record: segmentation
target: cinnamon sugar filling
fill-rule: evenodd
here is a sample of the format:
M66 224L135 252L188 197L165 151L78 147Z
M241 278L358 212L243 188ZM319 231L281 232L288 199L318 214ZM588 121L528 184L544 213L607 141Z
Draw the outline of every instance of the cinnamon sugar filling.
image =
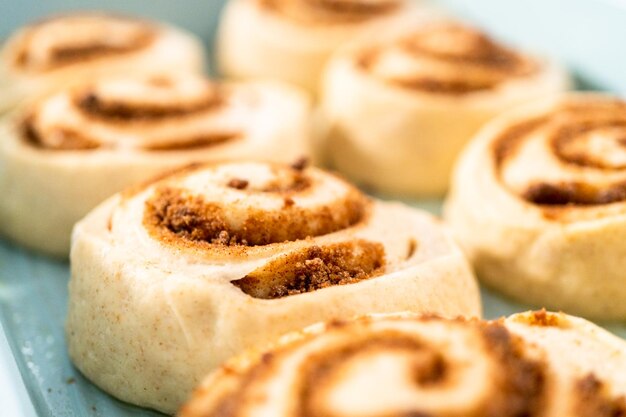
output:
M334 415L328 401L333 389L345 378L345 366L361 361L366 368L368 358L380 354L396 354L410 359L410 366L407 370L415 389L420 391L456 389L458 366L446 353L431 346L427 336L416 335L396 330L383 330L370 333L354 325L340 326L337 331L343 332L343 341L318 350L307 357L298 368L293 397L290 390L285 389L286 401L293 406L293 415L305 417L318 417ZM546 386L545 363L524 357L523 341L514 336L501 324L479 324L472 322L460 322L464 326L470 326L480 333L486 353L494 364L491 368L495 374L484 376L486 382L491 385L488 396L461 412L464 417L503 416L529 417L540 416L545 405ZM268 383L284 359L297 351L307 341L301 341L289 346L264 355L262 359L242 374L237 384L218 401L205 415L209 416L232 417L244 414L245 410L257 403L254 398L255 385ZM444 411L448 405L444 403L441 411L416 408L393 411L394 404L390 404L385 417L450 415Z
M570 323L562 314L549 312L543 309L526 314L519 314L515 316L515 321L521 323L532 326L546 327L569 328Z
M116 121L127 121L129 122L141 120L159 119L184 116L220 107L225 103L222 94L216 90L207 95L201 100L189 103L182 101L169 103L166 105L159 105L145 101L144 103L139 102L127 103L119 101L111 101L98 96L96 92L90 91L84 92L76 97L74 101L76 107L89 116L102 119L113 119Z
M124 17L109 15L88 15L88 19L94 19L98 18L110 26L110 30L114 30L117 25L133 25L134 30L124 42L113 43L108 40L108 34L103 31L101 27L94 29L101 32L101 39L91 39L87 42L81 37L70 38L67 33L46 51L46 59L41 61L40 51L33 50L37 47L35 37L48 30L48 25L60 25L64 17L43 20L30 26L17 48L15 53L14 64L17 68L28 71L32 70L47 71L70 65L118 55L122 55L145 49L153 43L157 35L156 30L149 24ZM69 23L66 30L71 31L74 22L83 16L68 16ZM56 34L50 33L51 38Z
M232 132L225 132L221 133L216 133L180 138L174 138L166 139L143 146L142 149L148 151L183 151L209 147L227 143L240 138L240 134Z
M564 169L601 171L610 174L626 170L626 163L603 158L589 150L590 141L602 134L615 144L616 149L623 148L626 156L626 144L623 138L626 133L626 106L622 103L611 100L605 102L593 101L587 104L570 103L562 104L548 115L519 122L504 130L494 142L493 153L496 172L499 177L504 165L517 154L524 141L533 134L545 134L548 148ZM562 180L560 181L534 181L528 184L523 191L519 193L520 197L529 202L537 205L555 208L567 206L590 207L626 201L626 180L620 180L605 184L598 185L579 180ZM538 132L545 129L545 133Z
M503 325L496 323L487 323L482 326L482 334L490 353L499 364L503 377L499 380L495 390L498 395L491 396L484 413L477 413L477 416L541 416L545 402L546 386L545 363L524 356L524 344L523 340L511 334Z
M418 56L423 56L460 65L473 65L512 75L525 75L535 67L528 60L514 51L501 45L485 34L472 29L456 25L446 25L438 27L433 27L433 30L426 30L417 33L411 37L401 41L402 48L408 53ZM463 41L463 50L448 50L438 47L437 38L445 34L452 39L458 38Z
M367 199L356 191L352 191L344 198L334 203L309 209L294 204L290 205L285 204L278 210L267 210L251 207L245 211L244 219L233 224L230 219L230 209L219 203L206 202L202 197L191 195L182 190L169 187L163 187L156 190L153 196L147 201L144 216L144 224L153 236L169 241L173 238L182 239L188 242L233 246L256 246L298 240L332 233L356 225L365 217L368 205ZM255 190L248 186L242 193L257 192L285 193L291 196L303 191L302 180L287 187Z
M238 280L231 282L252 297L264 299L274 299L313 291L337 285L344 285L356 283L384 273L385 257L384 247L379 243L362 240L349 242L309 247L296 252L281 256Z
M40 125L37 113L42 110L35 108L23 119L18 128L23 139L32 146L48 150L71 151L90 150L100 148L115 148L115 143L102 143L95 137L89 137L89 124L92 118L95 123L105 123L109 127L132 133L133 129L144 128L152 124L156 127L159 123L170 122L178 120L183 124L188 122L186 118L193 116L202 117L211 112L216 111L225 104L222 92L215 90L192 102L179 100L164 104L146 102L127 102L108 100L92 90L78 92L73 98L74 108L88 119L82 125L83 131L79 131L79 127L65 127L60 119L56 126L46 127ZM143 151L165 151L188 150L218 145L238 139L242 134L238 131L217 131L204 133L200 132L189 136L156 139L139 146Z
M534 204L544 206L563 206L567 205L588 206L593 206L609 204L626 201L626 181L615 183L609 186L601 187L594 186L583 182L574 181L572 182L563 181L555 183L539 182L528 185L522 196L525 200Z
M462 95L474 92L489 90L497 84L491 81L475 80L447 80L425 77L420 78L396 79L392 81L394 84L404 88L436 94Z
M399 2L395 0L363 1L362 0L305 0L313 7L326 11L335 15L339 15L345 18L352 18L358 20L365 19L389 13L398 7Z
M612 164L584 151L584 140L596 132L605 132L615 136L615 143L626 151L626 141L623 139L626 134L626 111L621 118L610 119L606 120L584 120L580 122L570 123L556 130L551 139L551 146L554 154L562 161L569 164L585 167L611 171L612 170L619 171L626 170L626 163L622 163Z
M435 75L391 76L386 77L386 81L403 88L435 94L462 95L491 89L512 78L529 76L538 71L538 65L529 59L497 43L487 36L470 28L454 25L429 26L411 36L397 41L397 45L407 56L436 62L440 65L444 64L457 69L453 74L443 77ZM372 73L389 46L383 45L363 51L357 58L357 66L363 71ZM440 44L440 38L448 36L450 42L456 38L465 47L461 50L454 48L450 50ZM479 77L472 77L471 72L474 68L484 74Z

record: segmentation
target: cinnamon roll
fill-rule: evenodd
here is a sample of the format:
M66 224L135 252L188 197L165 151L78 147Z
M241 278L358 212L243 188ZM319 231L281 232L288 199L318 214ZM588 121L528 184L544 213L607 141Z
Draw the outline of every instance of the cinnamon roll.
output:
M405 0L230 0L223 13L217 41L218 62L221 72L228 76L242 78L274 78L296 84L316 95L320 74L329 56L339 46L358 34L394 20L401 16L424 10L423 1Z
M340 170L358 182L379 192L411 196L439 195L446 190L452 165L462 147L482 124L502 110L524 101L552 92L564 90L568 84L568 77L562 69L553 63L526 55L502 45L475 29L451 22L441 20L416 22L410 20L394 29L358 40L334 56L326 70L323 85L322 109L328 125L327 144L332 162Z
M188 74L99 79L92 84L74 86L31 103L0 123L0 228L0 232L25 246L53 255L68 256L72 225L107 197L127 186L183 164L199 161L211 161L227 159L252 159L288 162L307 155L309 150L309 123L310 103L305 94L290 87L275 83L218 84L202 77Z
M73 236L67 329L69 351L75 365L100 388L126 401L170 413L175 411L205 375L234 354L315 322L357 315L403 311L435 313L447 317L480 315L479 292L465 258L437 221L429 215L400 204L370 200L348 183L320 169L252 162L193 166L156 182L118 194L101 205L76 226Z
M522 301L600 319L626 320L626 247L622 238L626 232L626 102L602 95L579 93L542 100L507 114L485 127L464 153L455 174L451 193L445 209L446 218L476 267L478 274L486 284Z
M98 76L111 76L133 74L148 74L170 72L200 72L204 65L204 53L201 41L187 32L163 24L125 16L94 12L86 12L54 16L28 25L11 36L0 52L0 112L7 110L25 98L53 91L61 87Z
M232 360L208 377L180 412L178 417L313 416L425 416L502 417L525 416L557 417L620 416L626 414L626 342L582 319L541 311L518 314L498 321L448 320L433 317L379 316L315 325L301 332L284 336L270 350L248 353Z

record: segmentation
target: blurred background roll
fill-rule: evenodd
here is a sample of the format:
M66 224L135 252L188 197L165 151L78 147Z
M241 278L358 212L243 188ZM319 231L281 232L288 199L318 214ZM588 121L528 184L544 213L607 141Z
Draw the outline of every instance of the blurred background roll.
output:
M231 159L250 159L289 162L310 154L310 105L307 95L292 87L273 82L221 84L197 75L185 74L163 74L120 78L109 78L70 87L49 96L34 100L9 115L0 122L0 226L0 232L15 241L44 253L65 257L69 252L72 225L104 199L126 187L148 179L160 173L192 162Z
M319 77L330 54L347 41L366 30L381 30L381 26L391 23L399 17L415 13L431 13L422 0L349 0L345 1L329 0L231 0L225 5L217 36L217 64L221 72L228 77L247 78L274 78L296 84L316 95L319 87Z
M502 45L476 29L454 22L437 19L408 19L401 24L387 26L385 31L373 33L354 42L334 55L326 69L323 81L321 108L327 131L326 145L332 165L358 183L372 190L387 194L417 197L442 195L446 191L452 166L462 147L483 124L500 112L522 102L568 88L569 79L565 71L553 62L527 55Z
M480 278L485 284L521 301L599 319L626 320L626 223L626 102L606 95L577 93L542 99L503 115L486 126L464 151L454 176L451 192L445 205L445 218L472 261Z
M71 84L88 81L98 76L107 76L177 72L199 72L203 70L206 58L201 41L193 35L181 29L159 22L117 14L100 12L77 12L50 16L25 26L11 35L0 50L0 113L10 109L23 100L51 92Z

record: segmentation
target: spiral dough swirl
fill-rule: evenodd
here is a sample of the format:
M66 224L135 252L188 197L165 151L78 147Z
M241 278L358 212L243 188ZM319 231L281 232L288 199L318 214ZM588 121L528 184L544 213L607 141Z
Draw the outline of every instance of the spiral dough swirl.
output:
M351 322L333 322L323 326L315 326L301 334L286 336L271 350L262 354L252 353L229 362L204 383L180 413L181 417L204 416L238 417L267 415L282 416L466 416L599 416L618 415L626 410L624 399L612 397L606 383L591 373L557 382L564 385L569 403L564 414L554 413L564 404L555 404L550 397L557 380L553 378L552 362L519 332L512 332L505 321L489 322L398 317L369 319L364 318ZM549 313L537 312L532 316L515 318L533 331L561 331L559 324L540 322L541 318L558 321L564 319ZM607 352L595 352L600 358Z
M314 170L306 169L301 161L291 167L279 165L235 164L181 173L180 179L158 185L146 199L142 223L153 238L166 244L199 251L210 257L237 256L254 256L279 245L287 245L353 228L366 221L371 210L369 201L353 187L338 179ZM381 244L360 239L302 247L274 260L232 282L243 291L257 298L276 298L311 291L332 285L353 283L382 273L385 269L385 251Z
M41 101L34 106L22 120L22 136L25 141L35 147L45 150L133 149L150 151L179 150L211 146L235 140L245 132L246 121L258 106L258 99L234 94L226 87L218 86L205 78L193 76L167 76L163 75L100 81L94 84L66 90Z
M508 81L531 76L539 71L539 66L537 62L497 43L486 35L471 28L448 22L432 22L422 25L409 34L404 34L390 43L364 49L356 59L359 67L365 72L381 80L406 89L434 94L451 95L461 95L494 89Z
M546 214L556 216L575 208L598 208L604 205L619 204L626 200L626 103L615 99L598 97L591 99L580 97L563 101L548 112L516 123L501 132L493 143L493 157L497 174L500 180L509 190L533 205L544 208ZM542 166L541 170L523 169L529 166Z
M25 28L15 42L10 51L15 69L29 73L40 73L60 68L68 65L115 56L119 56L140 51L150 46L157 35L156 29L148 22L121 16L93 13L78 14L46 19Z

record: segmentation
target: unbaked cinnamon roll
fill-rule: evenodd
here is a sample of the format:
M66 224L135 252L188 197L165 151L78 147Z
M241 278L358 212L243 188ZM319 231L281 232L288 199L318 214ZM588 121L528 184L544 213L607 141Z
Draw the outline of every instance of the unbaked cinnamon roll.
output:
M327 145L333 164L341 171L363 185L383 193L411 196L440 195L446 190L453 162L463 146L480 126L499 112L516 104L548 93L567 89L568 78L564 71L553 63L529 56L502 45L475 29L447 21L416 22L410 20L396 28L357 41L334 56L326 69L323 86L322 109L328 125Z
M77 82L83 82L97 76L110 76L134 74L148 74L170 72L200 72L204 65L204 54L201 42L189 33L163 24L124 16L93 12L86 12L55 16L28 25L11 36L0 52L0 112L10 108L25 98L46 93Z
M241 162L193 167L148 185L117 195L105 202L76 226L73 236L69 306L67 329L69 352L76 366L91 380L106 391L126 401L170 413L177 409L203 377L232 355L318 321L364 314L405 311L435 313L447 317L480 315L479 293L471 272L460 251L433 217L404 205L371 200L349 184L329 173L297 163L292 166Z
M316 325L297 333L286 335L267 351L250 352L233 359L206 379L179 413L179 417L326 416L372 416L555 417L620 416L626 414L626 342L582 319L542 311L515 315L505 320L487 322L404 316L380 316Z
M224 12L218 34L218 64L222 73L228 76L240 78L273 78L297 84L316 95L320 74L330 54L341 45L358 34L405 15L423 11L422 1L406 0L230 0Z
M507 114L485 127L464 153L455 174L451 193L446 206L446 218L474 263L480 277L486 284L522 301L601 319L626 319L626 248L623 239L626 229L626 103L610 97L592 94L571 94L543 100Z
M288 162L309 154L309 100L303 92L281 84L267 83L219 84L198 76L181 74L107 79L69 88L31 103L0 123L0 227L0 232L27 247L58 256L68 256L72 225L107 197L127 186L183 164L199 161L213 161L227 159L251 159Z

